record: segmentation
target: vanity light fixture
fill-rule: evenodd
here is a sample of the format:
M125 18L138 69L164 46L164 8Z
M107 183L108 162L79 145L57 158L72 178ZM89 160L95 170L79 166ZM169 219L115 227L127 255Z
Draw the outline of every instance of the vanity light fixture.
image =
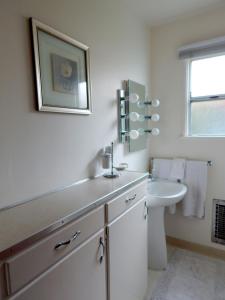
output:
M125 95L124 93L123 97L120 98L120 101L128 101L132 103L136 103L138 102L140 98L138 94L134 93L130 94L129 96L125 96Z
M155 108L159 107L160 105L160 100L158 99L148 100L148 97L147 100L143 101L141 101L139 95L134 93L132 94L131 94L127 97L124 99L127 100L134 104L137 103L139 104L137 105L150 105Z
M160 106L160 99L154 99L150 100L149 97L145 97L145 87L138 83L128 80L126 83L126 88L123 90L118 90L119 118L119 141L122 143L129 143L129 151L137 151L137 149L144 149L144 147L147 135L145 134L150 134L156 137L160 132L158 128L148 129L148 121L157 122L160 120L160 116L158 113L154 113L148 112L149 106L156 108ZM134 122L143 122L139 129L136 123ZM133 142L138 139L140 138L137 143Z
M136 112L131 112L129 116L130 120L133 122L139 121L140 115Z
M156 108L160 106L160 100L158 99L155 99L151 100L141 101L139 100L137 104L139 108L142 108L148 105L152 106L152 107Z
M139 136L140 135L138 131L139 130L133 130L129 131L122 131L121 134L122 135L126 137L130 137L132 140L136 140Z
M145 116L145 119L149 119L154 122L158 122L160 119L160 115L158 114L153 114L149 116Z
M131 112L129 116L130 120L134 122L138 121L142 122L146 120L150 120L154 122L158 122L160 118L160 115L159 114L147 115L146 116L139 114L136 112Z
M136 131L138 131L139 135L143 135L147 133L148 133L154 136L158 136L160 134L160 130L158 128L146 129L140 128Z
M154 99L151 101L145 101L144 104L147 105L151 105L152 107L156 107L155 108L160 106L160 100L158 99Z
M149 130L145 130L146 133L150 133L151 134L154 136L158 136L160 134L160 130L157 128L153 128Z
M160 105L160 100L158 99L149 100L146 96L146 100L144 101L140 100L140 98L138 94L134 93L130 94L129 96L125 96L125 92L124 95L124 96L120 98L120 101L128 101L134 104L137 103L137 106L140 107L144 107L146 105L150 105L155 108L159 107Z
M129 95L128 100L132 103L137 103L139 100L139 95L134 93Z
M158 128L154 128L146 130L142 128L137 129L139 130L131 130L130 132L126 131L120 133L123 135L128 136L133 140L135 140L139 138L139 136L141 136L147 133L149 133L153 135L154 136L158 136L160 134L160 130Z
M131 130L129 133L130 138L133 140L134 140L138 139L139 135L139 132L136 130Z

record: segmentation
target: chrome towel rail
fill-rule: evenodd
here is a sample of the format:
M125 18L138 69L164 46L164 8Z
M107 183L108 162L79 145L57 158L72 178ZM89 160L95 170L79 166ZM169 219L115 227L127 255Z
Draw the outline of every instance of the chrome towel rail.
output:
M192 159L188 159L186 160L199 161L203 161L207 163L207 166L211 166L209 167L213 166L213 164L212 160L205 161L205 160ZM175 158L173 158L169 157L171 158L165 157L167 158L163 157L154 157L156 158L152 158L150 159L151 163L152 163L154 159L171 159L171 160Z

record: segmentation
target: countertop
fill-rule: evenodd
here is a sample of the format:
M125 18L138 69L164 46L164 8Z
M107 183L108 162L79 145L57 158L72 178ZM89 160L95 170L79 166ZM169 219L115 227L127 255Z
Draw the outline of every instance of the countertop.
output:
M90 179L82 183L75 183L69 187L59 191L50 193L46 195L8 209L0 211L0 259L14 254L42 238L51 232L89 212L93 209L105 203L127 189L147 178L148 173L122 171L119 177L112 179L104 178L102 175L94 179Z

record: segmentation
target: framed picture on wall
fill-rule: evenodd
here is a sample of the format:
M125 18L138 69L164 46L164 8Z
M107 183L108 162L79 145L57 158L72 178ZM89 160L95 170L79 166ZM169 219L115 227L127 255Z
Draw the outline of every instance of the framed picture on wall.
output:
M83 114L90 114L92 111L90 85L90 72L89 47L54 29L34 19L31 19L35 69L38 105L38 110L41 111L68 113Z

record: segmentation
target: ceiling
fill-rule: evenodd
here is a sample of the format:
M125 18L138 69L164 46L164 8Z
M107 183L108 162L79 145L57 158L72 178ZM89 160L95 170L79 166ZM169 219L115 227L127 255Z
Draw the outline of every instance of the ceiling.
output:
M177 18L183 17L199 13L203 11L213 9L218 6L219 7L225 4L225 0L123 0L128 7L133 11L146 22L150 25L154 26L169 22Z

